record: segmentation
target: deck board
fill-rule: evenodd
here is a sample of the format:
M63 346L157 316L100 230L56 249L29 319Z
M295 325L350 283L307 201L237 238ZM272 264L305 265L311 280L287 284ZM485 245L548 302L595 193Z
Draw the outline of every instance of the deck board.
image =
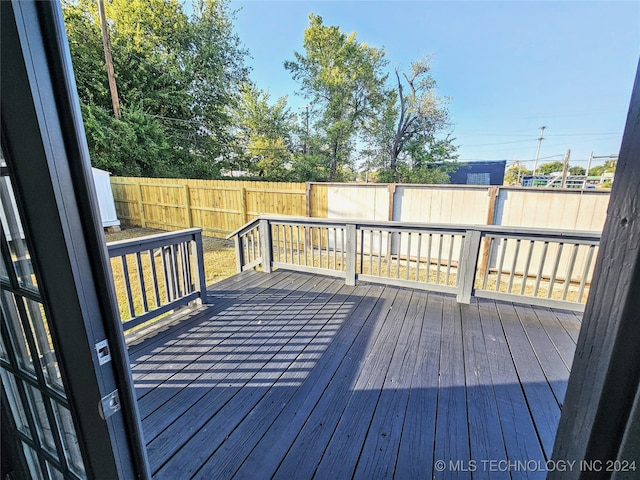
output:
M474 478L510 478L509 473L483 469L480 460L545 460L552 446L581 319L573 313L475 298L470 305L459 305L451 295L363 283L351 288L338 279L279 270L270 274L248 271L220 283L207 292L214 304L130 348L130 358L153 478L471 478L470 472L451 470L477 461ZM436 459L448 462L444 472L433 470ZM545 472L527 472L529 478L543 478Z

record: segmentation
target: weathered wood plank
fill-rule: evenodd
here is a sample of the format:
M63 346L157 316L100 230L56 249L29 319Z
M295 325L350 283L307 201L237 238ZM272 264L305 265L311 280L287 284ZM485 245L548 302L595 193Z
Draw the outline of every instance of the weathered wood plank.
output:
M489 364L477 301L473 301L470 305L460 305L462 321L465 377L470 452L471 458L477 461L484 460L502 461L507 460L506 449L504 442ZM493 470L478 461L477 468L473 475L473 479L510 479L511 475L506 471Z
M331 378L330 374L338 368L336 363L344 360L344 354L359 331L370 311L374 308L375 300L366 297L369 287L345 288L336 283L337 290L343 290L332 299L334 305L321 309L318 316L327 323L310 339L303 350L291 364L280 380L255 407L247 418L225 441L218 452L199 471L196 478L208 479L217 476L229 478L242 466L244 470L237 475L241 478L255 476L256 471L266 478L277 468L277 463L269 465L250 466L246 459L251 453L254 460L263 460L267 463L283 458L290 444L287 440L295 438L294 428L299 428ZM285 388L279 385L284 377L288 385L292 383L299 385ZM356 316L356 309L362 309L361 320L347 317ZM279 448L279 454L274 454L273 447ZM327 350L320 349L323 344Z
M565 365L564 361L531 307L522 305L514 305L519 318L547 380L551 387L559 405L561 405L564 400L569 373L569 368Z
M384 324L383 319L387 316L399 290L385 287L381 294L381 298L372 314L371 321L357 339L347 354L346 361L341 363L339 367L324 393L309 416L304 426L300 432L275 473L274 478L309 478L314 472L350 398L352 393L353 379L357 378L361 367L360 362L362 353L370 342L374 342L379 336Z
M390 361L390 365L382 388L382 392L371 423L355 472L354 478L371 479L393 478L405 417L414 367L416 360L428 294L424 292L416 292L412 297L399 338Z
M358 336L362 330L375 321L375 316L371 314L376 310L383 288L379 286L372 287L360 285L345 302L352 304L352 314L347 322L342 325L339 334L300 388L295 393L282 412L257 444L250 455L243 463L235 475L239 478L249 478L257 472L263 473L265 477L270 477L276 470L302 428L335 374L345 365L349 364L352 356L359 347Z
M232 314L235 310L222 312L209 318L211 327L204 326L195 331L185 332L189 339L181 341L180 347L169 347L154 356L154 362L147 362L149 373L137 381L143 388L147 385L153 389L148 394L139 397L139 409L149 437L153 438L156 428L151 426L157 422L147 422L146 418L162 405L174 396L180 395L178 404L182 410L190 404L185 397L195 397L191 384L198 383L211 366L228 361L227 358L242 349L258 347L260 341L256 337L263 338L267 337L265 330L270 323L271 312L286 307L304 299L304 294L317 288L319 292L332 284L327 278L318 282L311 277L307 282L302 281L295 292L276 299L271 303L261 299L244 301L245 306L251 305L250 313ZM277 334L277 327L287 327L276 323L272 333ZM167 416L160 415L160 422L165 425ZM219 327L216 322L225 320L225 324Z
M560 414L560 408L556 399L530 343L525 334L513 305L500 302L497 305L499 314L502 321L504 331L525 397L539 437L546 458L550 457Z
M452 465L468 466L468 461L507 459L511 461L546 460L541 446L554 433L553 416L544 411L551 405L560 410L544 373L565 366L573 344L569 330L579 317L546 308L515 307L490 300L473 300L471 305L458 305L452 296L397 287L361 284L353 288L336 279L278 270L273 273L247 272L211 291L219 301L195 319L173 327L136 347L135 358L149 459L156 478L256 478L322 478L326 477L389 478L462 478L470 472L453 471ZM474 478L500 478L501 473L478 463ZM446 460L448 472L433 471L434 460ZM544 472L518 472L528 478L542 478ZM571 315L567 328L561 316Z
M510 461L536 461L544 462L544 456L526 400L523 393L515 366L504 332L501 320L494 301L479 300L479 308L480 318L491 376L507 455ZM523 477L541 479L545 477L544 472L522 472Z
M436 424L436 436L434 460L447 462L459 462L463 465L468 465L470 460L469 439L465 385L464 359L460 308L453 297L444 297L440 367L440 377ZM451 468L446 468L441 474L440 478L464 479L471 478L468 471L453 472Z
M268 288L285 279L285 276L272 276L266 275L253 271L246 271L241 274L233 276L215 285L216 289L208 292L208 296L210 304L207 310L210 313L211 309L218 310L226 307L240 296L246 294L247 285L251 285L251 288L258 288L262 286L264 289ZM175 337L178 332L175 328L188 329L187 322L183 322L179 326L159 332L151 338L147 339L141 343L130 346L128 350L131 364L134 365L139 361L144 360L144 356L163 343L166 337ZM195 316L192 321L196 321Z
M361 361L362 367L355 381L350 380L352 393L320 462L315 473L318 478L351 478L357 465L362 447L367 436L374 412L379 402L392 355L398 343L400 333L405 323L407 312L412 295L412 290L402 289L398 294L389 311L384 317L382 330L371 347L364 351Z
M434 458L436 407L437 407L441 348L443 305L443 294L428 293L428 300L422 323L422 329L419 342L416 363L413 369L408 402L405 417L405 422L400 442L395 474L397 478L409 479L414 478L432 478Z
M275 315L275 321L280 324L275 333L253 352L248 355L255 363L248 366L243 359L233 360L233 369L238 369L229 385L221 385L222 388L212 389L202 398L212 395L219 399L213 405L209 404L204 409L201 401L193 405L188 414L179 419L187 419L190 427L185 430L185 425L178 425L166 430L149 444L148 453L152 465L159 455L164 456L169 452L174 452L161 469L154 473L154 478L170 478L191 477L248 414L269 389L279 378L283 370L276 359L273 366L276 372L264 367L285 348L289 348L289 344L307 323L315 317L314 309L318 309L326 302L326 298L320 298L314 305L314 301L331 283L331 279L325 279L319 283L318 290L311 290L285 308L283 312Z

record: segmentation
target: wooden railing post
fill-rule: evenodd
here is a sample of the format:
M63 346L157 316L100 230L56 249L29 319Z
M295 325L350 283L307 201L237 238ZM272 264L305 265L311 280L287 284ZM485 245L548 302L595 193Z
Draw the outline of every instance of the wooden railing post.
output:
M357 253L357 243L356 226L353 224L348 224L345 226L346 236L345 242L346 262L346 273L345 284L351 286L355 286Z
M234 239L236 254L236 267L237 273L241 273L243 268L244 262L244 251L240 234L234 235Z
M199 287L200 293L200 297L203 304L208 303L207 299L206 280L204 266L204 257L203 248L202 233L198 232L194 234L194 240L196 249L195 256L196 254L195 262L196 260L197 276L196 283Z
M260 219L259 223L259 227L261 246L262 268L264 272L269 273L271 272L272 250L272 244L270 222L266 219Z
M460 303L469 304L471 300L476 273L481 241L481 232L478 230L467 230L465 236L465 242L463 247L462 256L459 260L458 285L457 301Z

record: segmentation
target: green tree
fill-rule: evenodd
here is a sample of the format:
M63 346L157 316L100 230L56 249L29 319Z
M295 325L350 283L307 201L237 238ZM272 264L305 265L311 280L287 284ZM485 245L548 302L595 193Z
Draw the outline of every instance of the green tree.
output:
M559 161L555 161L553 162L549 162L539 165L535 173L541 175L546 175L557 172L562 172L563 168L563 162Z
M236 137L239 145L238 154L240 159L236 164L253 174L274 180L289 180L289 169L293 160L294 148L294 133L296 129L296 118L287 105L287 97L281 97L273 105L269 105L269 94L250 84L246 84L241 91L240 103L236 112L237 118L236 123L238 131Z
M160 166L154 159L146 162L158 169L151 172L155 177L170 170L181 176L216 177L220 169L219 159L227 156L233 143L231 134L232 114L238 103L240 86L245 83L248 73L244 63L245 52L232 28L232 16L228 0L201 0L194 2L193 15L187 16L178 0L113 0L105 3L109 25L113 60L123 117L121 121L126 124L143 114L150 118L145 122L149 127L138 134L151 133L149 140L139 142L149 148L138 153L146 157L157 154L158 136L163 138L161 151L170 150L170 155L160 155L169 165ZM98 107L110 112L111 106L96 2L92 0L75 0L62 3L81 105L94 107L94 124L85 126L97 140L100 136L99 129L104 130L103 136L108 137L112 129L137 129L135 125L116 126L108 118L98 113ZM136 165L126 165L132 159L119 150L100 152L101 161L121 167L115 174L136 170ZM96 158L95 147L100 143L90 143L90 154Z
M367 152L371 157L371 162L379 168L379 180L393 182L448 183L449 179L448 173L456 168L455 164L457 147L453 143L454 139L448 136L443 139L436 136L448 125L448 112L443 99L439 98L435 92L436 83L430 73L429 57L412 64L409 73L402 73L395 69L395 94L389 96L384 113L370 131L374 148Z
M517 162L505 170L504 184L509 185L520 185L522 181L523 176L532 174L532 171L525 168L520 162Z
M356 33L345 34L337 26L325 26L320 16L310 14L308 26L304 33L304 53L294 52L295 60L285 62L285 67L300 84L303 96L313 102L314 128L317 137L315 141L316 148L302 159L315 162L323 157L322 168L328 172L328 180L333 181L343 178L351 173L352 154L355 149L355 139L382 110L389 93L385 88L386 77L383 70L387 63L384 50L373 47L357 40Z
M580 166L572 166L568 168L570 175L585 175L586 171L586 169Z

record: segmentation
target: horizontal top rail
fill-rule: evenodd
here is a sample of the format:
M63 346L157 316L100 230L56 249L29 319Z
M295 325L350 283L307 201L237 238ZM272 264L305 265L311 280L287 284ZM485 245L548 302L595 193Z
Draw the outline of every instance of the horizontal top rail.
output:
M158 248L180 242L187 238L190 238L197 234L201 233L201 228L194 228L158 234L106 243L110 257L125 255L130 253L134 253L138 251Z
M531 228L494 225L465 225L441 224L353 219L332 219L274 215L260 215L228 235L227 240L255 228L260 220L297 225L320 225L326 227L354 225L358 228L381 228L387 230L397 229L402 231L413 230L443 231L445 233L462 233L470 230L479 231L483 234L505 234L511 237L515 236L542 240L546 238L559 239L592 241L600 239L602 233L595 231L587 231Z

